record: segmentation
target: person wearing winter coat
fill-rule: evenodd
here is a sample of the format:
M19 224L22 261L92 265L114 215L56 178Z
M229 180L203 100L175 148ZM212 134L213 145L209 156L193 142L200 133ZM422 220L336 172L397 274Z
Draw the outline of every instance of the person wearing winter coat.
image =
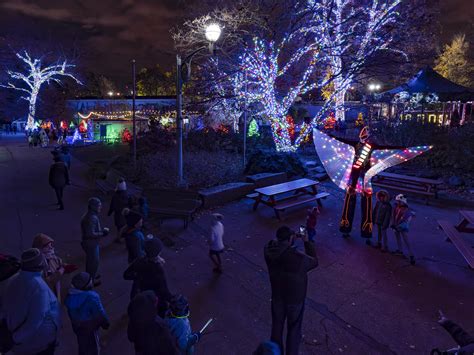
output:
M279 345L281 352L289 355L297 355L299 350L302 335L301 330L308 282L307 273L318 266L318 261L314 244L308 240L307 234L297 234L286 226L282 226L277 230L276 237L278 238L267 243L264 249L264 254L270 278L272 294L271 311L272 309L272 325L271 340ZM294 245L295 238L302 238L304 242L305 253L298 251ZM286 321L288 325L286 341L286 352L283 344L283 332Z
M439 318L438 322L451 336L458 345L456 348L450 349L444 352L442 352L437 349L432 350L430 354L447 354L466 355L470 355L474 354L474 336L470 335L463 329L458 325L449 319L444 315L442 311L439 311Z
M59 210L64 210L63 196L63 192L66 185L70 184L69 173L66 165L62 162L58 156L54 156L54 163L51 165L49 173L49 184L55 191L59 206Z
M33 241L32 247L40 250L45 258L45 268L43 272L43 277L48 285L51 289L59 301L60 299L60 288L61 290L60 282L65 271L64 264L61 258L60 258L55 254L54 245L54 240L50 237L42 233L37 234Z
M137 355L179 355L179 351L175 344L175 340L165 322L157 313L157 307L158 299L156 295L153 291L145 291L136 295L131 301L128 307L128 312L129 321L127 331L129 341L133 343Z
M122 212L124 216L126 221L126 225L123 229L122 235L125 239L125 241L128 253L128 262L131 263L136 259L145 255L144 244L145 238L141 229L143 222L143 218L139 213L129 209L125 208Z
M222 221L223 217L220 213L217 213L212 214L213 219L211 223L211 227L210 236L208 240L209 248L209 256L215 267L214 267L213 271L218 273L222 273L222 264L221 255L224 251L225 247L223 242L224 228Z
M387 230L390 225L390 223L392 212L392 207L390 203L390 197L387 191L381 190L376 193L376 197L377 201L375 206L373 210L373 222L377 229L378 241L374 248L381 249L382 252L388 252Z
M82 240L81 245L86 255L86 272L90 274L94 281L94 286L98 286L100 284L98 272L99 264L99 239L109 234L109 228L102 228L100 223L99 216L102 206L100 199L93 197L88 200L88 211L83 216L81 220L81 228Z
M131 299L138 293L149 290L154 292L158 298L158 313L160 317L164 317L168 308L168 304L172 296L168 286L165 272L163 266L165 262L160 256L163 246L161 240L150 235L145 241L144 247L146 255L137 259L131 264L129 266L123 275L125 280L132 280L136 283L132 289Z
M126 221L122 211L126 208L130 206L130 197L127 191L127 186L125 180L121 178L118 182L114 194L113 194L108 212L108 216L114 215L114 224L117 230L117 235L116 242L120 242L120 236L122 228L126 225Z
M55 296L43 279L41 275L45 265L44 257L38 249L32 248L24 251L21 256L21 271L9 279L3 297L3 313L9 330L12 334L13 344L12 351L17 355L29 355L36 354L49 355L53 354L57 345L58 333L60 326L60 313L59 304Z
M181 355L192 355L194 352L194 345L199 341L202 336L201 332L193 332L191 326L189 319L190 311L187 299L181 295L175 295L171 300L170 305L170 309L165 317L165 321L172 334L179 349Z
M96 292L92 291L93 281L91 275L85 272L81 272L73 277L72 282L72 286L65 300L65 305L68 311L68 314L72 324L73 330L76 335L78 343L78 355L100 355L99 328L109 329L110 323L102 304L100 297Z
M410 262L413 266L415 263L415 258L411 247L408 239L409 225L411 221L415 214L409 209L406 197L402 194L398 194L395 199L395 208L393 209L391 227L394 231L397 243L397 249L393 253L397 255L403 256L402 245L402 239L407 249L409 254Z

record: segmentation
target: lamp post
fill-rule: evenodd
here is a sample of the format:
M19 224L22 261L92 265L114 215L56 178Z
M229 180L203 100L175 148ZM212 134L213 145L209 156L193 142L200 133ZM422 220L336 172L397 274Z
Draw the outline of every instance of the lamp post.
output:
M219 38L221 33L221 29L219 25L215 23L210 23L205 30L205 37L209 43L209 46L204 46L197 49L183 59L177 53L176 60L177 71L176 76L176 113L178 157L178 179L177 184L180 189L186 187L183 171L183 118L182 116L183 84L189 80L191 75L191 62L193 57L200 51L208 49L212 54L214 50L214 44ZM187 70L183 73L183 69Z
M136 107L135 103L136 97L136 62L134 58L132 61L133 88L132 93L132 108L133 140L133 161L134 171L136 172L137 163L136 160Z

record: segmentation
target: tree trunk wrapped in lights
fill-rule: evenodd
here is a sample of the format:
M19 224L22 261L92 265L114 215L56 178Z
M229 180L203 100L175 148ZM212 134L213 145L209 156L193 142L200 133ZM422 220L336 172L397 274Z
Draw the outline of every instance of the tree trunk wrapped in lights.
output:
M16 52L16 56L26 64L28 72L25 74L19 72L7 71L7 73L11 79L21 81L25 84L25 87L20 87L11 82L1 86L26 93L26 95L21 98L29 102L29 109L26 129L35 129L35 124L36 104L40 89L43 84L52 81L60 84L60 81L58 77L62 76L71 78L81 85L81 82L66 70L75 66L71 64L68 64L66 60L61 63L43 67L40 59L32 59L26 50L22 54Z

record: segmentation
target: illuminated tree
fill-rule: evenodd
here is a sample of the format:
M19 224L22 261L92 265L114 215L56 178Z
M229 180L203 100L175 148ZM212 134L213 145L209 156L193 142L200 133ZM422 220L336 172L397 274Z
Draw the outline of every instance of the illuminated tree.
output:
M474 67L469 58L469 43L466 41L464 33L459 35L455 36L450 44L445 45L444 50L440 55L436 61L436 65L434 69L440 74L446 78L458 84L468 87L472 87L472 75L474 72Z
M309 43L305 46L297 47L293 45L300 40L300 31L298 30L289 35L278 44L254 37L253 45L246 49L241 57L241 67L243 74L239 73L233 77L235 90L250 103L261 105L261 115L270 122L277 151L295 151L297 147L292 144L290 131L291 127L287 120L286 116L297 97L301 96L319 86L318 82L310 80L316 69L319 52L317 43ZM293 80L288 84L284 79L291 74ZM300 70L303 66L304 70Z
M334 100L337 120L345 120L344 106L346 93L350 86L362 72L368 61L379 51L392 51L404 55L402 52L391 47L394 37L394 26L398 17L397 7L403 0L388 0L384 1L370 0L364 5L353 0L307 0L305 12L310 14L307 30L315 33L315 40L321 41L322 59L328 66L326 77L331 80L332 87L326 89L334 92L334 96L326 92L324 98Z
M28 119L26 129L31 129L35 128L35 123L36 105L40 89L43 84L52 81L59 84L60 82L59 77L70 77L80 84L82 83L70 73L66 71L75 66L71 64L68 64L66 60L60 63L44 67L42 65L41 59L32 59L26 50L21 54L16 52L16 56L26 64L27 70L26 74L19 72L7 71L7 73L11 79L19 81L23 83L23 87L15 85L14 83L10 82L1 86L23 92L27 94L21 98L29 102L29 108Z

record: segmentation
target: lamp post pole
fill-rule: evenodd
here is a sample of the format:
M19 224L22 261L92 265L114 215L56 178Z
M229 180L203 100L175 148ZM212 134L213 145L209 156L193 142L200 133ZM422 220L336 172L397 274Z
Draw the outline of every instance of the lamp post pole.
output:
M133 90L132 105L133 137L133 162L134 170L135 172L137 167L136 154L136 107L135 103L136 97L136 62L134 58L132 61L133 84Z
M182 106L182 86L183 84L181 74L182 76L182 60L180 55L176 55L176 61L177 59L176 66L177 70L176 77L176 116L177 134L178 156L178 187L184 187L185 183L183 173L183 129Z
M248 91L247 84L247 72L244 73L245 83L245 87L244 116L244 124L243 135L244 133L243 139L243 143L244 145L243 150L243 166L245 170L246 164L246 159L247 139L247 89Z
M192 58L199 52L203 50L209 49L212 54L214 48L214 44L220 36L221 30L218 24L212 23L206 27L205 36L209 42L209 46L204 46L197 49L193 52L185 57L184 61L178 53L176 57L176 67L177 71L176 76L176 121L177 133L178 173L178 179L177 184L179 188L186 188L187 186L184 178L183 169L183 119L182 115L183 83L189 80L192 72L190 71ZM183 79L183 62L187 71Z

